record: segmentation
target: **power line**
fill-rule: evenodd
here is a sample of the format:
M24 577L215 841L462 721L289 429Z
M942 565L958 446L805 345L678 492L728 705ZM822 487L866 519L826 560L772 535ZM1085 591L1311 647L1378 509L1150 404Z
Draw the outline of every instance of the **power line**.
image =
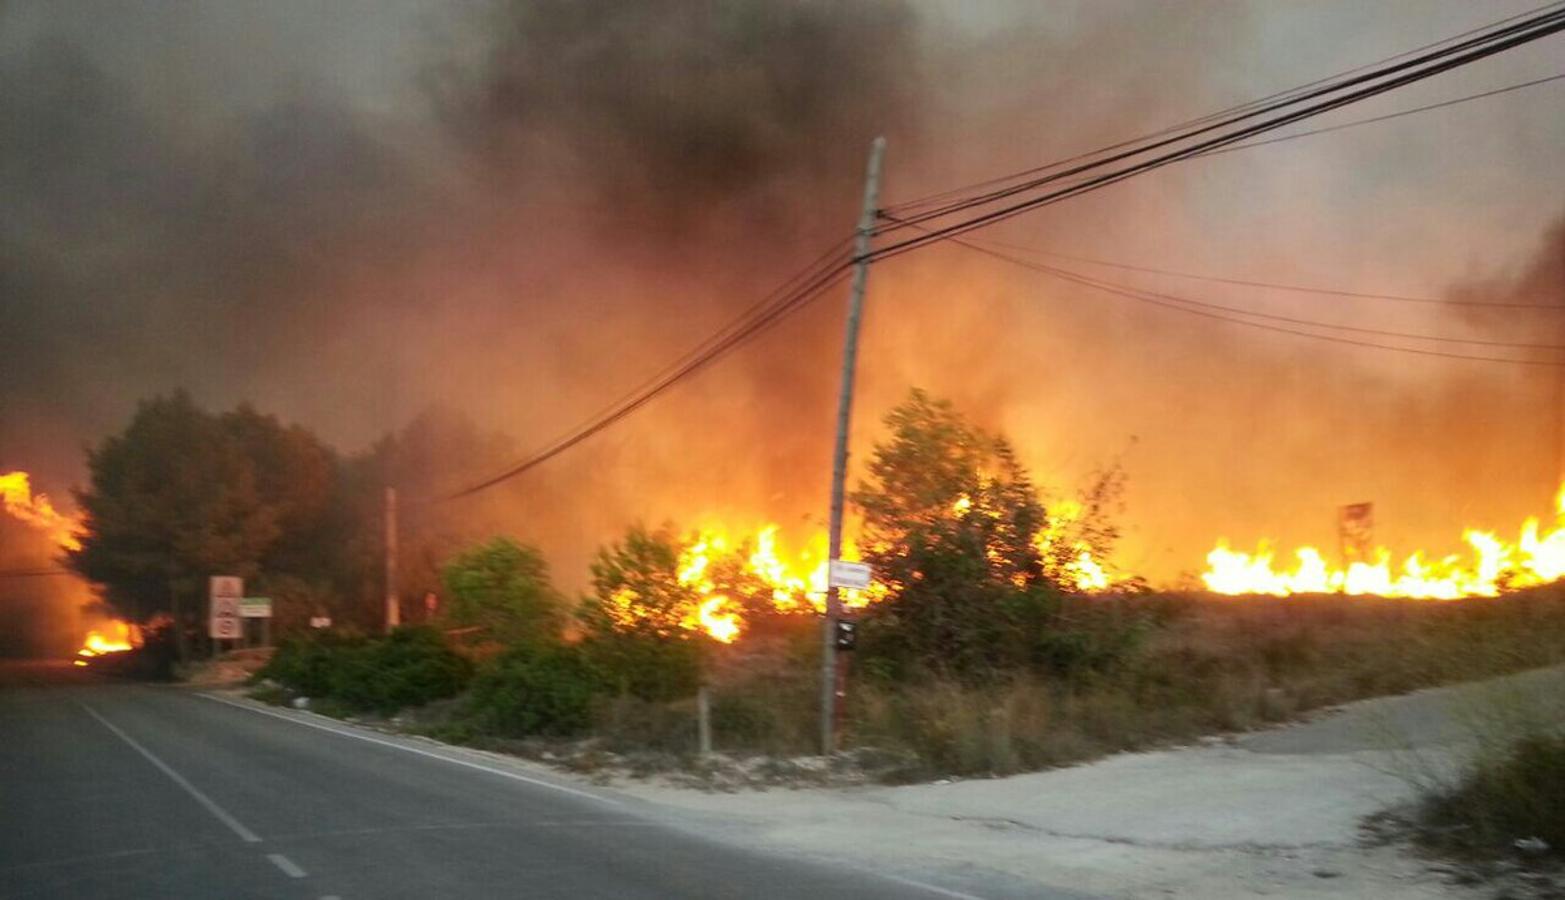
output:
M850 267L846 254L828 251L817 263L785 284L785 289L779 289L728 325L633 390L605 408L595 417L556 439L534 454L499 473L438 499L453 500L476 493L529 471L620 421L678 383L815 300L844 277Z
M1470 37L1565 4L1565 0L1557 0L1542 6L1476 27L1455 35L1278 92L1135 137L1039 166L933 194L887 207L887 211L902 212L936 203L970 191L1002 184L1027 176L1039 174L1061 166L1148 141L1178 131L1182 131L1218 118L1253 109L1269 102L1299 95L1304 91L1332 81Z
M872 260L887 258L1015 216L1034 208L1079 194L1297 122L1475 61L1565 29L1565 18L1556 13L1531 18L1410 60L1320 88L1288 97L1156 142L1049 176L913 216L914 222L943 217L1080 174L1089 176L1064 188L952 224L874 251L864 258ZM462 498L527 472L616 423L678 383L813 300L838 281L858 258L841 259L828 252L820 264L810 267L631 392L530 457L495 475L440 499ZM1169 146L1299 102L1374 81L1406 69L1415 69L1406 74L1149 159L1104 174L1090 175L1091 171L1161 147ZM1285 330L1248 321L1254 327ZM1344 343L1365 343L1343 338L1331 338ZM1432 355L1472 358L1429 351Z
M882 259L901 254L940 239L991 225L1039 207L1107 186L1166 165L1357 102L1436 75L1565 30L1565 16L1553 14L1538 21L1529 21L1528 27L1501 40L1437 62L1424 68L1297 110L1136 163L1095 176L1076 184L1017 202L889 245L873 252L870 259ZM995 196L1008 196L1024 188L1017 188L969 202L961 208L989 204ZM1095 163L1040 180L1048 181L1102 165ZM932 216L928 213L901 221L903 226L918 223ZM1361 81L1383 73L1351 79ZM1110 160L1125 158L1123 154Z
M1470 308L1521 309L1565 311L1565 304L1465 300L1363 292L1230 277L1181 271L1121 262L1100 258L1066 254L988 238L986 244L1016 251L1129 271L1223 284L1339 297Z
M1482 99L1565 79L1565 72L1494 89L1385 114L1329 126L1231 146L1204 153L1201 157L1215 156L1293 140L1391 120L1424 112L1450 107L1475 100Z
M1238 318L1214 310L1237 312L1243 315L1265 315L1167 295L1158 294L1085 277L1054 267L1038 264L958 238L947 238L952 243L1015 265L1121 297L1201 317L1269 331L1351 346L1446 359L1552 367L1565 366L1565 360L1522 359L1510 357L1495 357L1386 344L1335 335L1322 334ZM1381 333L1385 336L1421 340L1443 340L1428 336L1407 334ZM1343 328L1347 327L1296 320L1284 320L1324 328ZM1526 345L1500 345L1520 349L1544 349ZM1546 349L1563 349L1551 346Z
M1318 99L1364 83L1367 87L1261 123L1121 170L1133 174L1237 142L1252 136L1370 97L1552 34L1563 27L1560 12L1538 16L1431 53L1260 106L1217 121L1069 169L957 201L914 215L904 221L917 224L985 205L1155 150L1174 145L1305 101ZM1413 70L1380 84L1372 83L1407 69Z

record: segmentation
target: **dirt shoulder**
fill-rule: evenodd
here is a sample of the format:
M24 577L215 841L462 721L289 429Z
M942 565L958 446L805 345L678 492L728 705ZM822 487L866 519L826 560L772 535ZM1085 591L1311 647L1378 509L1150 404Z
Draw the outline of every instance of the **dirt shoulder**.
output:
M1013 777L911 786L706 793L655 781L623 781L615 788L653 803L686 811L708 827L776 848L886 867L952 873L985 871L1035 885L1111 897L1345 896L1387 898L1470 897L1483 895L1458 885L1452 871L1398 848L1364 840L1363 818L1409 801L1415 792L1407 777L1447 766L1465 751L1469 718L1515 697L1548 698L1565 694L1565 669L1549 669L1478 683L1350 704L1300 724L1169 751L1119 755L1092 764Z

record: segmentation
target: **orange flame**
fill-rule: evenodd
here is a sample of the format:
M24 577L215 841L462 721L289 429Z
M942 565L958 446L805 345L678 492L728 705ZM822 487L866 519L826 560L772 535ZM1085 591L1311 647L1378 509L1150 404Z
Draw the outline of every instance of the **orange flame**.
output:
M737 574L766 590L771 607L782 614L824 613L828 566L828 543L825 531L815 532L791 554L785 549L777 523L763 523L750 536L737 538L724 526L709 524L692 533L686 540L678 561L677 577L681 585L693 589L699 598L680 620L683 628L703 631L720 642L731 643L740 637L745 627L743 607L731 596L733 585L720 584L716 569L721 559L735 565ZM1116 582L1083 542L1070 543L1053 573L1070 588L1086 592L1105 590ZM874 581L866 590L841 590L840 599L846 609L860 609L884 598L888 592L884 585ZM1062 537L1068 518L1039 533L1035 541L1046 559L1055 559L1052 550ZM616 615L629 622L638 618L635 597L627 593L614 598ZM845 539L842 557L853 562L862 559L854 542ZM970 499L963 497L953 505L953 512L961 516L972 507Z
M1280 596L1301 593L1329 593L1446 600L1475 596L1495 596L1503 591L1549 583L1565 577L1565 484L1556 496L1556 528L1541 534L1538 518L1526 519L1514 544L1495 533L1469 528L1463 536L1471 551L1467 559L1458 553L1431 560L1424 551L1415 551L1394 569L1390 551L1377 547L1372 561L1355 561L1344 567L1331 567L1317 547L1298 547L1293 554L1296 561L1291 568L1274 566L1274 551L1263 541L1252 554L1232 549L1221 539L1207 556L1208 570L1201 577L1210 591L1228 595L1261 594Z
M89 631L73 663L77 666L87 666L90 659L107 654L122 652L133 649L139 636L134 627L123 621L115 620L106 624L102 630L96 629Z
M30 486L29 475L21 470L0 474L0 507L16 518L45 532L56 545L67 550L79 550L81 545L77 535L80 530L80 522L78 518L58 513L46 495L33 493Z

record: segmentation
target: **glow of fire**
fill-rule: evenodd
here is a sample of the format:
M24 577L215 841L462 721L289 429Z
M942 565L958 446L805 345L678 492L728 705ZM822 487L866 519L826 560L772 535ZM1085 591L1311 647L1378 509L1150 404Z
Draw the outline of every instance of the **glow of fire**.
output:
M66 550L79 550L81 546L77 536L80 530L79 519L58 512L45 494L33 494L28 473L21 470L0 474L0 507L12 516L46 533L55 544Z
M102 630L95 629L90 631L84 640L83 645L77 652L76 666L87 666L90 659L107 654L129 651L134 648L137 636L135 628L127 623L116 620L105 625Z
M722 526L708 525L690 535L679 557L677 575L680 584L693 590L700 599L682 616L681 627L701 631L726 644L738 640L744 629L743 612L725 587L715 583L713 570L716 560L731 556L740 560L742 574L756 580L769 592L772 607L783 614L824 612L828 565L827 534L817 531L790 555L784 546L777 523L765 523L746 538L736 538ZM1116 582L1084 542L1072 542L1068 557L1054 574L1073 589L1085 592L1107 590ZM1053 559L1053 549L1080 508L1064 504L1052 510L1051 527L1037 535L1034 542L1046 559ZM841 590L841 601L846 609L860 609L886 597L888 589L876 581L867 590ZM627 593L613 599L622 619L636 619L635 597ZM959 517L972 510L972 500L964 496L955 501L951 511ZM845 539L842 558L857 562L861 557L853 541Z
M1378 547L1370 561L1353 561L1345 567L1332 567L1317 548L1306 546L1295 549L1293 566L1276 564L1274 551L1263 541L1252 554L1233 549L1221 539L1207 556L1208 570L1201 576L1209 591L1229 595L1261 594L1279 596L1303 593L1334 593L1445 600L1476 596L1495 596L1503 591L1549 583L1565 577L1565 484L1556 496L1555 528L1541 533L1538 518L1527 518L1515 543L1507 541L1494 532L1467 528L1463 536L1471 555L1452 554L1432 560L1422 551L1413 552L1398 566L1393 566L1391 552Z

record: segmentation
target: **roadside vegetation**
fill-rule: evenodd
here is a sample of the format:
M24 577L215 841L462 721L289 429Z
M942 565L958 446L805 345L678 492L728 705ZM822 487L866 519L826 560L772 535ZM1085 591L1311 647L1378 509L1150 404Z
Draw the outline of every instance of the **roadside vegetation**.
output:
M861 544L886 594L861 612L858 648L839 657L850 670L842 727L847 776L895 781L1014 773L1280 722L1337 703L1565 662L1565 599L1555 587L1454 603L1331 596L1240 598L1146 592L1133 583L1100 595L1073 592L1067 568L1084 548L1100 559L1112 548L1118 481L1112 471L1095 482L1067 517L1043 497L1005 440L975 427L948 405L916 391L892 413L853 502L861 518ZM745 636L734 644L719 643L691 620L700 598L679 567L686 541L675 529L634 526L597 553L589 593L570 601L555 586L539 552L502 536L454 552L438 573L445 600L431 625L372 639L330 632L290 638L259 677L274 702L305 696L326 712L379 715L430 703L408 715L410 725L449 740L548 756L588 769L615 757L632 769L709 766L697 759L697 689L707 686L713 747L726 759L762 758L771 773L818 752L819 619L807 609L777 609L766 586L746 579L742 546L712 560L703 579L743 609Z
M1412 786L1414 799L1366 818L1363 836L1371 842L1409 844L1431 859L1431 866L1455 883L1483 887L1489 895L1510 900L1551 900L1565 896L1565 698L1549 688L1556 681L1556 672L1535 672L1478 685L1453 697L1449 713L1458 727L1451 743L1435 749L1404 747L1395 752L1392 770Z

